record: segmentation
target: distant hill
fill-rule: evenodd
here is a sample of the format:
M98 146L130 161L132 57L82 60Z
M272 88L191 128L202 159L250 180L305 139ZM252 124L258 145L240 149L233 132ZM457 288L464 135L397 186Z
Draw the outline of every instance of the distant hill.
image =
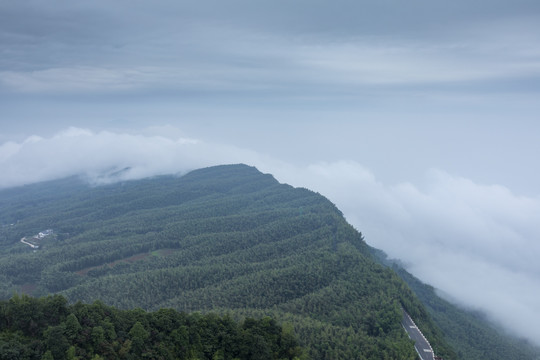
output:
M82 301L88 303L98 300L121 309L141 308L153 311L163 308L172 308L180 311L227 314L235 319L271 317L298 336L300 343L312 359L416 359L417 354L400 324L403 306L422 329L437 354L449 360L458 358L417 297L394 271L377 263L359 232L347 223L338 209L323 196L308 190L280 184L271 176L245 165L228 165L197 170L181 177L169 176L91 187L76 178L66 179L0 191L0 295L7 300L15 291L37 296L53 293L62 294L71 302ZM50 229L51 234L35 241L36 249L20 241Z

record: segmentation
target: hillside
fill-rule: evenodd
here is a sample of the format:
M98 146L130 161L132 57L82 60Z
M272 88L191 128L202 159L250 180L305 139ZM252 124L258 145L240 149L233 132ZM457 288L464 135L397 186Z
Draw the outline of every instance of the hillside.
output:
M484 314L461 308L440 297L432 287L423 283L408 272L401 266L399 261L388 259L386 254L380 250L371 248L373 255L380 263L392 268L409 286L420 300L437 326L444 334L444 338L456 351L459 359L476 360L488 359L497 360L540 359L540 349L526 340L513 337L509 335L489 321Z
M0 191L0 252L1 295L7 299L15 290L37 296L59 292L71 302L82 301L88 303L99 300L122 309L141 308L154 311L161 308L228 314L237 319L269 316L292 328L312 359L415 359L417 355L400 324L402 306L413 316L431 342L436 352L449 360L455 356L417 298L394 272L374 260L360 233L347 224L339 210L321 195L279 183L271 176L244 165L228 165L198 170L181 177L168 176L95 187L74 178ZM32 239L35 234L51 229L51 234L39 239ZM39 248L21 242L22 238Z
M510 336L494 326L483 314L462 309L439 297L432 287L424 284L400 267L394 266L396 273L403 278L423 303L436 325L444 332L446 341L457 350L458 356L463 359L474 360L490 359L497 360L540 359L540 348L523 339L518 339Z

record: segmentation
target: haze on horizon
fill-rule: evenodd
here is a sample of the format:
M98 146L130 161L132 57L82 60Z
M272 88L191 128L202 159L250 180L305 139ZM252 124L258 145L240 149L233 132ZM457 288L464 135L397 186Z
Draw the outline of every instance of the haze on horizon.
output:
M334 3L319 1L161 1L154 2L132 1L69 3L53 0L46 3L36 1L0 2L0 189L79 173L91 176L129 167L126 179L182 172L209 165L243 162L275 175L277 180L318 191L337 204L349 221L364 234L367 242L404 261L412 273L466 307L482 310L508 331L538 343L540 315L536 300L540 297L540 181L537 159L540 152L540 2L529 0L484 2L479 0L442 3L415 0L405 3L394 0Z

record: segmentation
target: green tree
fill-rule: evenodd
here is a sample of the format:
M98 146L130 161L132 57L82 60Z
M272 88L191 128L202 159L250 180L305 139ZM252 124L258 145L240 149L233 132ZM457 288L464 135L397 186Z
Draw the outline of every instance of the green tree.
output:
M65 323L65 334L68 340L72 342L77 338L82 328L76 316L72 313L70 313L67 317Z
M100 326L97 326L93 327L91 335L92 341L93 346L96 351L100 350L102 346L105 341L105 333L104 329Z
M64 326L49 326L44 334L46 347L51 353L55 360L63 360L66 356L66 352L70 345L64 333Z
M75 346L70 346L66 353L66 359L69 360L78 360L79 358L80 357L76 356L76 350Z
M106 338L107 340L112 341L116 339L118 337L117 336L114 325L108 317L104 322L103 320L102 326L105 332Z
M149 336L149 333L145 329L143 325L138 321L134 325L129 332L129 334L132 344L132 350L137 354L141 353L145 347L145 342Z
M51 351L49 350L47 350L43 355L41 358L41 360L55 360L53 356Z

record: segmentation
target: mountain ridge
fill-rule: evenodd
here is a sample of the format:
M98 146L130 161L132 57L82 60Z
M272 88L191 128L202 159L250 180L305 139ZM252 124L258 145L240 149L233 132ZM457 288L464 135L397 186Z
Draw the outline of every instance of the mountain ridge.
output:
M182 176L165 176L94 187L90 187L74 179L57 188L51 183L16 189L18 201L7 190L0 191L1 222L16 224L2 229L0 269L4 275L3 295L14 289L31 289L34 295L63 294L72 302L101 300L110 305L125 309L139 307L150 310L169 307L182 311L193 311L229 313L239 317L269 315L281 322L289 322L313 359L356 358L392 358L413 359L417 356L400 324L402 305L414 317L421 320L436 352L449 360L456 357L415 296L394 272L376 263L360 233L347 223L336 206L324 197L309 190L281 184L271 176L245 165L225 165L197 170ZM49 228L54 229L55 237L44 240L40 250L33 252L18 241L20 237Z

